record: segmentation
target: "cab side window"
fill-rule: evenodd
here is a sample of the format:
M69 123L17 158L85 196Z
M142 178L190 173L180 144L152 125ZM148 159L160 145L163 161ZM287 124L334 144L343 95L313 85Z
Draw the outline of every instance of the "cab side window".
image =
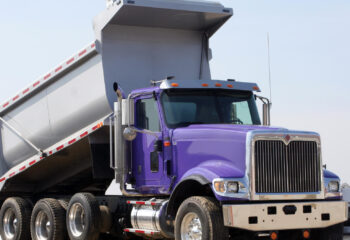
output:
M160 124L157 105L156 101L152 98L148 99L142 99L137 101L136 106L136 115L137 119L136 123L136 127L140 129L144 129L149 130L155 132L160 132Z

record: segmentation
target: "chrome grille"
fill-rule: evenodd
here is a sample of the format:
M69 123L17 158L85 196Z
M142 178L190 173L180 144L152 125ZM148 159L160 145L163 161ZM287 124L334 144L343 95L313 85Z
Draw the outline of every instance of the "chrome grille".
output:
M255 163L255 189L256 193L288 193L311 192L317 192L321 190L320 157L318 151L317 143L313 141L291 141L287 146L283 141L273 140L257 140L255 143L255 151L254 155Z

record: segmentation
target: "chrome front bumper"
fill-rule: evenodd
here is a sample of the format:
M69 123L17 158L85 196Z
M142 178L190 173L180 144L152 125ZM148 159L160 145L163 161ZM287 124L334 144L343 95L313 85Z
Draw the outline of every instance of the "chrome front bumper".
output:
M308 202L286 203L267 203L228 205L223 205L223 209L224 225L228 227L232 227L254 231L284 230L293 229L302 229L323 228L331 226L339 223L344 222L348 219L348 203L344 201L325 201L323 202Z

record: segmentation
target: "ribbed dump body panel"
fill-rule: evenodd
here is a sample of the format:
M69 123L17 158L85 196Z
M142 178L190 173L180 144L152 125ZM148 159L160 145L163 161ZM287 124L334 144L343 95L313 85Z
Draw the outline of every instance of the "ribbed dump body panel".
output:
M321 190L320 157L318 150L317 143L313 141L293 141L286 145L283 141L267 140L259 140L255 142L255 152L254 156L255 166L255 189L256 193L290 193L313 192L317 192Z

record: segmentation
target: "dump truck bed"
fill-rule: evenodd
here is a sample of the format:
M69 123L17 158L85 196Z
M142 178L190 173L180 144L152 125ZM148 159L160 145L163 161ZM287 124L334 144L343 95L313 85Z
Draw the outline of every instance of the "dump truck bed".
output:
M73 55L5 102L0 107L0 188L19 192L21 182L26 181L33 185L40 185L39 189L42 191L75 176L84 171L91 172L89 178L103 178L102 172L109 168L109 140L108 131L102 125L108 123L108 118L113 112L113 106L117 99L113 86L116 81L126 96L133 89L148 87L151 80L163 79L169 76L174 76L178 79L196 80L211 79L209 67L208 39L232 14L232 10L224 8L221 4L209 2L166 0L144 0L132 1L122 0L119 4L115 4L96 17L94 21L95 41ZM35 165L43 171L51 174L36 178L31 177L35 171L31 171ZM78 147L74 146L85 139L86 145ZM101 133L91 134L102 128ZM57 169L62 172L57 174ZM79 180L84 181L83 177Z

